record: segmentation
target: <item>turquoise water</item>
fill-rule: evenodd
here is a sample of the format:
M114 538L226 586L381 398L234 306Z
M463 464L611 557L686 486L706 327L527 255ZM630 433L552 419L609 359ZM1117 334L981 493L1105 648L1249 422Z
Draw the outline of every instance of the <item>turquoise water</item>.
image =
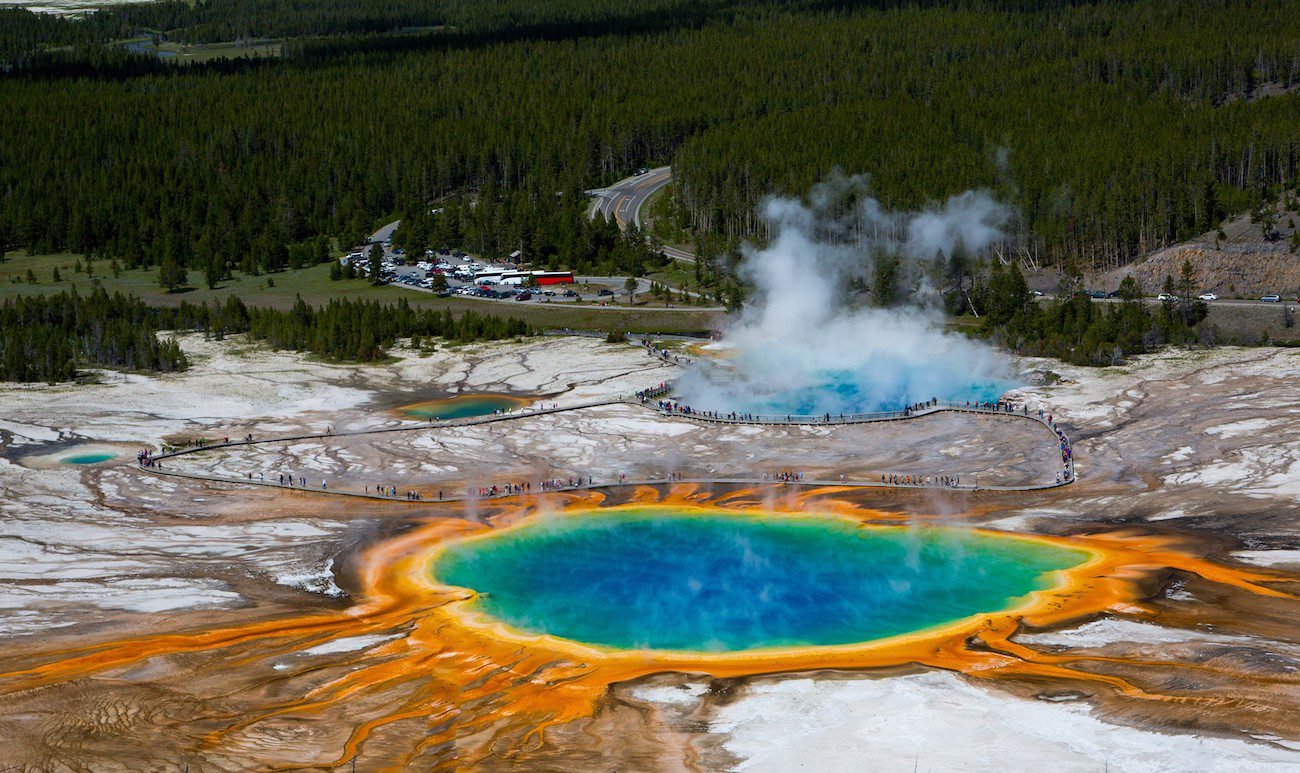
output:
M104 453L90 453L64 457L60 460L67 463L82 465L88 465L101 463L113 459L114 455L110 453Z
M870 368L859 370L827 370L809 373L794 379L790 373L782 374L781 382L741 377L743 373L723 368L698 368L677 381L675 390L681 402L696 409L729 412L735 411L769 416L794 415L852 414L900 410L908 406L935 398L958 402L995 401L1015 383L1005 380L982 377L940 361L922 366L879 355Z
M488 415L500 410L510 410L518 407L522 404L519 398L503 395L470 395L424 402L404 407L401 411L407 415L423 419L454 419Z
M820 374L819 383L786 391L752 396L744 407L730 409L753 413L774 415L785 414L804 415L875 412L900 410L908 406L935 398L958 402L977 402L996 401L1012 384L1003 381L969 378L949 378L934 384L927 378L897 378L896 371L879 379L866 374L843 371L831 371Z
M478 591L477 608L523 631L621 649L733 651L767 647L850 644L916 631L984 612L992 612L1016 605L1026 594L1053 585L1051 572L1085 562L1086 552L954 529L860 528L844 519L810 516L751 517L725 513L684 515L669 508L656 507L611 513L561 517L505 531L496 536L447 546L431 570L440 582Z

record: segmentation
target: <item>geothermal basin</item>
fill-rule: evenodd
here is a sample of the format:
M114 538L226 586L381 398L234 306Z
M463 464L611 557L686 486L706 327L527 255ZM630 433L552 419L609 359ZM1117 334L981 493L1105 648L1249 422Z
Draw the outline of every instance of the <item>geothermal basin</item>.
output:
M548 635L605 649L711 652L854 644L927 631L983 614L1010 610L1030 603L1033 593L1058 586L1060 573L1088 562L1091 553L1033 538L945 527L866 526L854 519L820 514L759 514L690 507L656 506L548 517L450 543L435 554L429 568L437 582L475 591L471 612L527 635Z

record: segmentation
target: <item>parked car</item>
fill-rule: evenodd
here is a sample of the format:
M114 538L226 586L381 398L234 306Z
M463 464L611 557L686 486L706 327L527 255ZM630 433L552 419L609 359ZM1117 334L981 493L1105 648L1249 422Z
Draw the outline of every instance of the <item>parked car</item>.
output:
M525 301L529 300L533 297L531 292L525 291L515 296L515 301Z
M1157 300L1164 302L1165 301L1178 301L1178 296L1166 293L1161 293L1157 296Z
M1275 293L1267 294L1261 297L1259 301L1265 302L1269 302L1273 303L1280 302L1280 296Z
M1096 299L1104 299L1108 297L1107 293L1103 291L1087 291L1087 295L1091 298Z
M575 291L570 289L563 292L563 296L573 298L580 298L579 294Z
M1211 292L1207 292L1198 296L1199 300L1206 301L1213 301L1218 300L1218 296Z
M613 290L607 289L601 289L598 294L600 296L614 296L615 294Z
M1044 293L1040 291L1032 290L1030 293L1032 297L1038 298L1039 297L1043 297Z

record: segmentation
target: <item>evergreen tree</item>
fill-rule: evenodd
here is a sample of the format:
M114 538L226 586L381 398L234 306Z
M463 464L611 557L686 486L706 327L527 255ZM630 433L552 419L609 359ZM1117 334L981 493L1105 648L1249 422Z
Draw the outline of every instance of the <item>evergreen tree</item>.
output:
M369 277L372 285L378 285L383 284L382 271L382 267L384 251L381 245L377 244L372 246L369 252L368 259Z
M159 270L159 285L167 289L169 293L174 292L180 287L187 283L187 273L185 267L175 255L169 252L162 259Z

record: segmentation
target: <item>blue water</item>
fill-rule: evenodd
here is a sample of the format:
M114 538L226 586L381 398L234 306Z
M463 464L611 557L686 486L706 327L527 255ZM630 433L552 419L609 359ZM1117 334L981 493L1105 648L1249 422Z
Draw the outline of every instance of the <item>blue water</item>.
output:
M85 465L89 465L101 463L114 458L112 453L92 453L63 457L61 461L72 464Z
M808 386L765 394L757 394L739 401L743 405L728 409L768 415L792 414L799 415L857 413L900 410L910 405L936 398L947 401L970 402L996 401L1011 385L1005 381L952 379L938 382L928 378L907 378L900 380L891 374L888 378L873 378L871 374L863 374L846 371L830 371L818 374L817 383Z
M1052 571L1083 563L1086 553L1045 544L951 529L860 528L845 519L813 516L753 517L722 512L685 514L665 506L563 517L506 530L489 538L449 545L431 569L440 581L480 592L475 604L485 613L524 631L622 649L733 651L768 647L856 643L920 630L980 613L1007 609L1030 592L1053 585Z
M824 370L815 372L779 371L765 378L742 367L701 365L678 380L675 391L680 402L698 410L750 413L773 416L793 415L854 414L901 410L907 406L936 398L947 401L973 402L996 401L1014 382L970 372L969 368L942 361L919 363L878 355L869 366L854 370Z

